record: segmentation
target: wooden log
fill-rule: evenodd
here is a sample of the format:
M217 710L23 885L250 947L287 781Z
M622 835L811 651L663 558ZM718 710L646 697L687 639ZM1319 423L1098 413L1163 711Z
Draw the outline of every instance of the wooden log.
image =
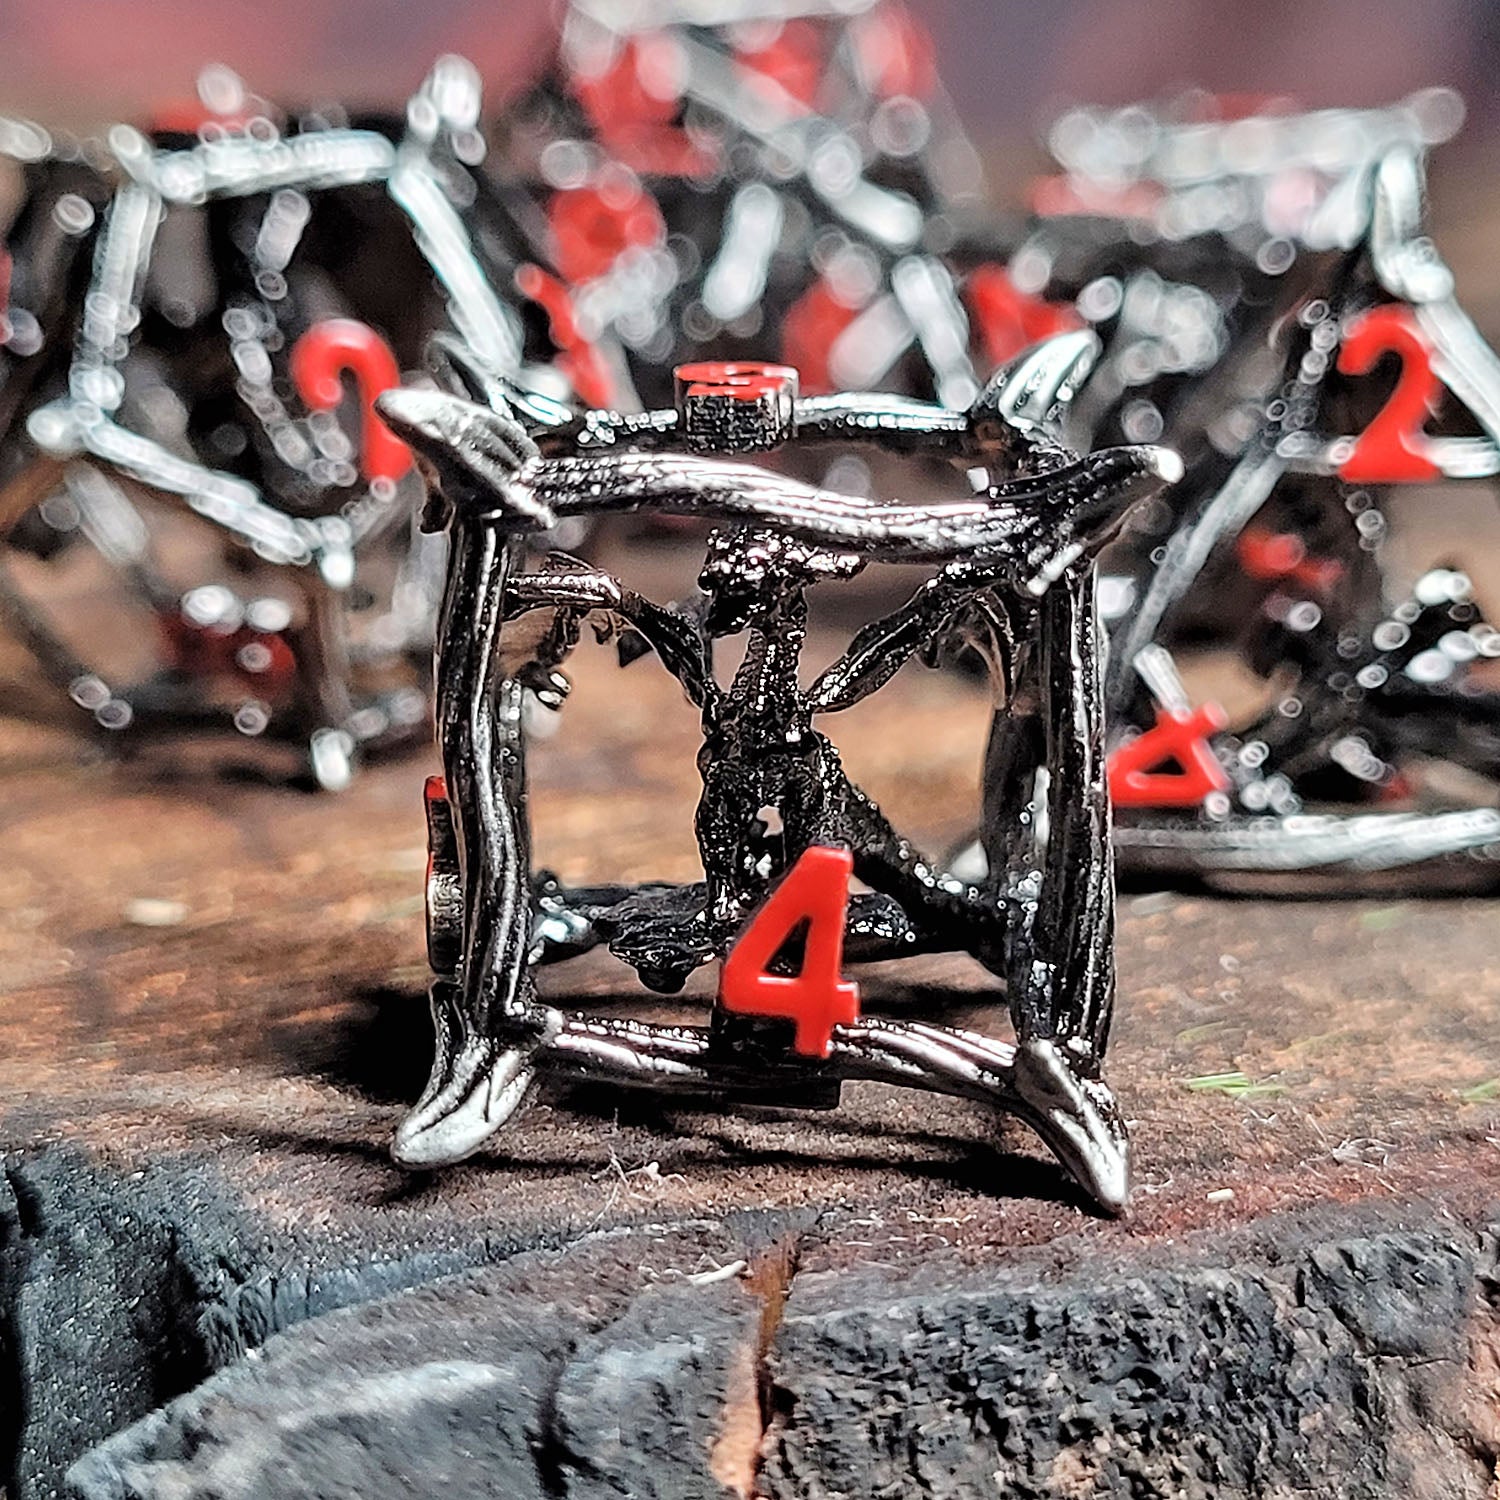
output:
M605 1093L545 1094L479 1159L436 1175L403 1173L386 1155L392 1127L420 1087L428 1059L420 912L423 759L371 769L344 798L303 798L264 784L81 759L71 739L9 726L1 732L0 1007L0 1439L10 1500L60 1495L74 1463L80 1494L207 1494L232 1468L247 1496L300 1475L307 1494L344 1493L284 1431L294 1415L328 1435L371 1391L392 1393L384 1424L357 1472L364 1496L463 1489L459 1448L488 1423L474 1463L505 1494L1012 1494L1484 1494L1497 1444L1491 1225L1500 1199L1500 1002L1492 901L1226 902L1166 894L1123 899L1120 929L1121 1005L1108 1068L1135 1128L1137 1194L1124 1221L1096 1219L1024 1129L962 1103L860 1085L832 1113L722 1112ZM586 655L558 738L535 754L540 856L570 880L692 875L693 717L647 661L620 672ZM854 774L936 850L965 831L986 710L961 681L913 671L834 727ZM868 1008L999 1028L991 982L968 965L932 958L862 976ZM548 973L547 992L571 1005L669 1013L602 955ZM430 1380L471 1324L477 1374ZM295 1412L261 1375L284 1367ZM748 1278L689 1282L744 1260ZM701 1016L707 976L680 1003Z
M870 1270L773 1275L774 1251L746 1278L681 1269L702 1257L702 1232L676 1231L513 1261L304 1322L90 1452L71 1471L75 1492L91 1500L195 1500L451 1493L518 1497L781 1497L1174 1495L1487 1496L1493 1492L1495 1309L1475 1294L1496 1283L1495 1239L1411 1229L1320 1241L1338 1216L1322 1214L1286 1253L1243 1233L1155 1265L1090 1254L1062 1273L1035 1252L981 1269Z

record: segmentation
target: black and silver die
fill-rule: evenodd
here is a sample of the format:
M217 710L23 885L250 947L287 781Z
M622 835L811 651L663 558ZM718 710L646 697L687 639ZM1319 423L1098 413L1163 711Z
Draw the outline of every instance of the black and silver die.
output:
M560 1076L765 1103L829 1106L846 1079L872 1079L972 1098L1027 1121L1098 1204L1116 1212L1128 1192L1128 1133L1102 1071L1114 996L1112 876L1093 559L1131 508L1181 471L1167 450L1115 447L1078 459L1049 435L1096 349L1092 334L1072 334L1039 345L997 375L966 412L868 394L798 399L795 371L777 366L708 364L679 370L677 408L629 416L597 411L553 427L534 421L519 390L449 341L441 361L454 391L399 390L380 399L384 419L418 452L435 483L428 521L450 532L450 565L438 639L437 721L445 777L430 786L428 916L437 1053L429 1086L396 1133L396 1159L425 1167L466 1157L514 1117L538 1077ZM563 666L585 623L615 631L622 663L654 653L702 714L701 793L694 824L704 878L688 884L565 886L533 870L528 844L526 690L559 705L568 690ZM966 882L920 852L850 779L821 723L880 688L908 658L933 660L968 645L987 661L997 702L983 768L980 818L989 874ZM641 510L713 521L696 593L686 603L655 603L609 573L557 554L534 561L527 539L564 518ZM938 951L972 953L1002 984L1015 1041L917 1022L864 1017L840 964ZM676 992L698 966L724 960L719 996L703 1026L670 1026L566 1013L537 998L536 969L603 944L656 992ZM986 485L970 498L914 504L829 493L749 461L756 453L818 444L987 470ZM810 587L847 580L872 563L925 564L924 579L901 607L860 627L845 652L808 687L797 678ZM500 645L508 624L539 611L549 617L524 661ZM743 634L745 658L727 687L713 672L717 642Z

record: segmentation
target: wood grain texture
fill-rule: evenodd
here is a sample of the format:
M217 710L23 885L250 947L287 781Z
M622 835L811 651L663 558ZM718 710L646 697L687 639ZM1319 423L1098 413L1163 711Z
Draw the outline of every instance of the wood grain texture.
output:
M1376 1494L1424 1442L1453 1493L1482 1494L1489 1439L1465 1404L1497 1393L1481 1294L1494 1257L1482 1235L1500 1203L1500 978L1493 902L1231 902L1168 894L1122 898L1119 1012L1108 1070L1134 1124L1138 1185L1124 1221L1096 1219L1024 1129L961 1103L862 1085L832 1114L716 1114L619 1094L545 1094L482 1157L437 1175L405 1174L385 1154L393 1125L422 1084L429 1054L420 914L423 757L371 769L346 796L314 799L250 781L82 758L74 741L37 728L0 730L0 1080L6 1176L0 1212L0 1435L10 1444L12 1500L59 1493L69 1463L215 1372L248 1372L243 1353L319 1315L426 1284L429 1298L470 1295L452 1275L509 1275L506 1316L556 1302L540 1427L573 1445L538 1494L591 1493L573 1469L628 1475L610 1493L640 1493L628 1431L605 1462L591 1424L610 1350L662 1349L690 1333L701 1288L704 1348L661 1377L662 1445L681 1449L660 1494L731 1494L754 1480L775 1494L977 1494L1003 1468L1022 1494L1108 1494L1124 1474L1145 1493L1256 1494L1299 1482L1288 1423L1337 1421L1378 1365L1401 1400L1443 1408L1371 1428L1400 1438L1372 1453L1338 1494ZM621 673L591 650L559 733L533 754L541 859L570 878L690 875L695 724L674 688L647 660ZM935 849L961 835L969 816L985 705L959 680L911 670L833 729L856 776ZM1378 1311L1382 1287L1425 1277L1449 1299L1440 1315L1412 1292L1383 1353L1325 1295L1308 1319L1372 1363L1332 1377L1288 1354L1319 1263L1371 1242L1388 1248L1345 1277ZM865 975L867 1007L1002 1028L990 981L969 964L934 958ZM1241 1421L1270 1434L1260 1467L1203 1456L1207 1397L1165 1419L1226 1338L1248 1350ZM603 955L548 972L547 991L585 1006L670 1013ZM977 1419L974 1392L1001 1378L972 1361L998 1347L1016 1350L1009 1427ZM171 1422L123 1436L147 1494L177 1494L154 1468ZM1062 1379L1134 1381L1075 1421L1045 1376ZM916 1438L947 1412L970 1414L932 1451ZM1131 1421L1145 1424L1156 1458L1130 1468ZM635 1304L661 1286L678 1289L678 1314ZM1120 1367L1121 1327L1143 1327L1134 1367ZM758 1277L689 1282L742 1260ZM1293 1377L1325 1392L1309 1406L1285 1395ZM1416 1388L1406 1375L1436 1359L1438 1386ZM702 975L681 1002L700 1014L711 982ZM760 1430L717 1442L753 1406ZM1192 1082L1228 1072L1245 1078L1228 1092ZM424 1340L399 1297L385 1313ZM927 1330L915 1346L898 1337L908 1314ZM826 629L809 655L820 661L838 642Z

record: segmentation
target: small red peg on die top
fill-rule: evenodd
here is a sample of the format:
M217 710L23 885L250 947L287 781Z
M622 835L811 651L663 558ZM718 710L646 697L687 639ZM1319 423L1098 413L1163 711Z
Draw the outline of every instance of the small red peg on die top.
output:
M789 439L795 431L795 406L799 383L798 370L786 365L742 362L701 362L678 366L675 371L676 400L684 433L691 446L703 451L730 453L772 448Z

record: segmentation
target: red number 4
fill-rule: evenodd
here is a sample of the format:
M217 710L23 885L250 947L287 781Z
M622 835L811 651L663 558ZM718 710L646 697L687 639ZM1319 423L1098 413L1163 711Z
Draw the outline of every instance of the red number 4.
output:
M1154 807L1188 807L1200 805L1210 793L1228 789L1231 780L1215 756L1208 737L1227 726L1227 716L1218 704L1210 702L1199 708L1184 712L1159 707L1155 726L1117 748L1109 758L1107 772L1110 795L1116 806ZM1176 771L1165 768L1175 763Z
M852 1024L859 1019L859 986L840 978L852 855L844 848L817 846L807 849L772 892L724 960L718 997L726 1012L795 1021L792 1051L815 1059L829 1056L833 1027ZM767 967L789 938L805 923L806 937L801 972L795 976L771 975Z

